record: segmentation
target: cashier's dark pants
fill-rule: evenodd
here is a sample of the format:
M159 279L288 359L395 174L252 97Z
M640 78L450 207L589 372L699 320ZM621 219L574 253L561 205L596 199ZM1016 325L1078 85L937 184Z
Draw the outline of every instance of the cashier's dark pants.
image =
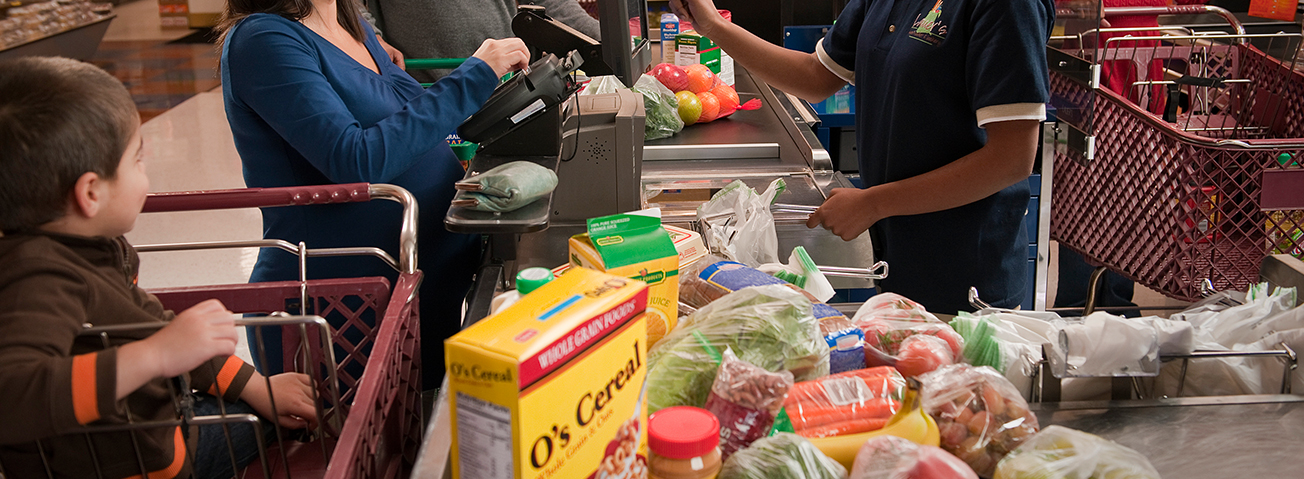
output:
M1095 267L1087 263L1082 255L1060 244L1058 252L1058 283L1054 308L1081 308L1085 306L1090 277ZM1133 307L1138 306L1132 302L1134 291L1134 282L1112 271L1107 271L1101 280L1096 301L1096 307ZM1117 313L1130 317L1140 316L1139 310L1133 309Z

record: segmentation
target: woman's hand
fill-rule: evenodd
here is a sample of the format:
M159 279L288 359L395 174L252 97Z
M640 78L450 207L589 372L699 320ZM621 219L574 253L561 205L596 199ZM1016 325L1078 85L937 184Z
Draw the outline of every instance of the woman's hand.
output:
M673 12L680 17L689 21L697 32L704 36L710 37L715 28L726 23L712 0L670 0L670 5Z
M378 34L377 39L391 61L401 69L405 69L404 54L386 42Z
M869 190L865 190L850 188L841 188L832 190L828 198L815 213L811 214L806 224L810 229L820 225L845 241L851 241L867 231L869 227L879 220L868 197Z
M508 73L526 68L529 64L530 54L523 41L518 38L509 38L501 40L486 39L472 56L483 61L490 66L498 77L502 77Z

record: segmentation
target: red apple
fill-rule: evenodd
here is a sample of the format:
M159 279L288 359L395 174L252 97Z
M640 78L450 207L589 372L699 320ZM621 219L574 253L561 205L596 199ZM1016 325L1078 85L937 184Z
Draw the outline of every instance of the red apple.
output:
M655 66L651 72L654 77L674 93L688 89L688 78L683 68L669 63L662 63Z

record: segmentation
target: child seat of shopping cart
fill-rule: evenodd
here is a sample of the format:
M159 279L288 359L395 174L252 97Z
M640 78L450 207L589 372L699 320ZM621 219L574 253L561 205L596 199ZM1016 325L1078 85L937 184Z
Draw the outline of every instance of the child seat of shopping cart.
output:
M149 196L143 212L168 212L260 207L304 206L388 199L404 205L399 260L376 248L313 249L279 240L237 241L137 246L139 252L258 247L278 248L300 257L300 281L170 288L150 291L169 309L179 311L216 297L232 312L246 314L236 325L256 328L251 353L265 364L267 354L261 331L266 327L280 327L285 368L310 375L317 408L316 429L296 437L277 428L270 448L259 444L259 460L239 473L237 477L394 478L411 470L421 439L419 325L416 290L423 274L416 268L416 202L405 189L389 185L347 184L298 187L226 190L154 194ZM259 418L250 414L228 414L224 405L219 416L194 417L190 390L182 376L171 383L177 417L169 421L139 421L129 415L126 424L88 426L76 433L86 436L92 460L96 460L92 434L127 433L133 442L141 477L155 477L145 467L133 430L220 424L229 448L232 424L258 424ZM306 280L305 263L307 257L357 255L375 256L400 271L395 285L381 277ZM128 327L86 328L80 336L99 338L107 348L109 335L136 328ZM35 446L45 464L45 476L54 478L50 464L54 460L38 441ZM153 323L144 327L156 329L162 325ZM6 476L0 463L0 479Z
M1061 112L1061 119L1094 140L1084 148L1060 147L1055 151L1051 236L1094 262L1169 296L1188 301L1198 300L1202 281L1208 279L1217 290L1245 290L1253 281L1266 254L1287 253L1299 257L1304 243L1304 171L1300 167L1304 150L1304 76L1297 68L1301 34L1247 34L1227 10L1206 6L1104 8L1105 15L1218 13L1229 19L1234 34L1200 33L1181 27L1161 27L1159 36L1116 35L1093 47L1083 39L1109 29L1095 29L1077 37L1076 51L1069 37L1053 38L1050 52L1052 102ZM1131 64L1132 91L1120 94L1101 87L1119 64ZM1179 115L1174 105L1157 106L1180 93L1189 97L1188 108ZM1094 74L1079 75L1064 66L1086 63ZM1285 53L1277 59L1264 52ZM1166 99L1155 92L1170 92Z

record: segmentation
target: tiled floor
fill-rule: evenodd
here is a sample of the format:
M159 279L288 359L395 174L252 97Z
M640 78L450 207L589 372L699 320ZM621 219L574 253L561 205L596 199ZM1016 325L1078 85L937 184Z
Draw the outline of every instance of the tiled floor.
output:
M92 62L114 75L126 85L135 99L143 121L147 121L180 104L196 94L209 91L220 85L217 52L212 44L171 44L166 42L191 34L191 29L164 29L159 26L156 2L149 0L136 0L115 7L116 18L112 22Z

